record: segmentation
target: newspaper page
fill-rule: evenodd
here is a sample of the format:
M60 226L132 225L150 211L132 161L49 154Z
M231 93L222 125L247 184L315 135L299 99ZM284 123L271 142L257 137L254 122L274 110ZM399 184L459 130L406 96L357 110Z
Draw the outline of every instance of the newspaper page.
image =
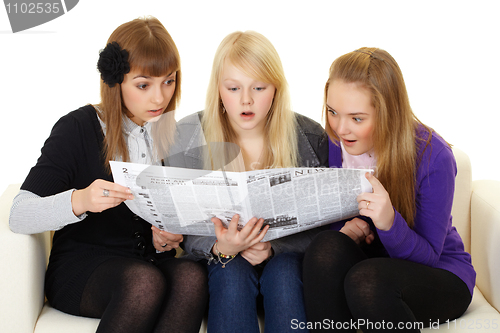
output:
M267 240L274 239L359 215L358 205L356 198L361 192L371 192L372 188L365 176L365 172L369 172L373 170L361 169L321 168L292 168L288 169L270 169L265 172L256 171L246 172L246 182L250 200L251 216L263 217L270 228L265 236Z
M240 228L252 217L262 218L270 227L263 241L267 241L355 216L359 214L356 198L361 192L372 192L371 184L365 179L365 173L373 171L366 169L319 168L302 168L270 169L245 172L230 172L166 167L132 163L111 161L111 167L115 183L131 188L134 199L125 202L133 212L160 229L170 232L188 235L215 235L213 223L209 220L214 216L219 218L226 226L235 214L240 214Z

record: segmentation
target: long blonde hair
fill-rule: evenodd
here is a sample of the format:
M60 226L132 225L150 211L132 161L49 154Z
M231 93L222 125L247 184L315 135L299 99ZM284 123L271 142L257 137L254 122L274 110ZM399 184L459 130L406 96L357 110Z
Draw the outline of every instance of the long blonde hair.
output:
M174 93L164 113L175 110L180 101L181 81L180 58L175 44L171 37L159 20L153 17L139 18L123 24L116 28L109 38L107 43L117 42L121 48L127 51L129 55L128 60L131 72L136 70L145 75L158 77L167 75L176 72L176 84ZM126 115L127 110L123 102L120 84L115 84L112 88L101 80L100 86L101 102L99 106L101 112L100 116L106 126L106 133L104 141L104 157L106 169L110 172L108 161L120 158L124 161L130 161L127 146L123 134L122 118ZM161 139L156 140L155 147L159 158L165 155L173 139L175 128L175 123L171 121L161 121L153 126L155 133L163 133L163 135L152 135Z
M331 66L328 80L325 86L325 101L323 113L324 118L327 119L326 100L330 84L336 80L348 83L358 83L369 91L372 97L372 104L376 111L373 137L374 149L377 160L377 174L378 178L388 192L393 205L406 221L409 226L413 227L416 209L415 192L416 165L418 161L416 140L420 140L416 135L417 126L423 126L428 133L426 145L430 142L432 131L418 120L411 109L405 83L400 68L392 56L386 51L376 48L364 47L346 54L336 59ZM332 141L338 145L340 140L327 121L325 128Z
M208 89L205 108L202 119L202 126L204 131L206 142L229 142L236 143L236 135L229 121L227 113L223 112L219 88L224 65L228 61L248 76L263 82L273 84L276 90L272 105L267 115L265 127L265 146L260 159L261 168L292 167L297 166L298 152L295 113L291 110L288 86L279 55L269 40L262 35L252 31L234 32L225 37L219 46L214 57L213 66ZM213 157L209 161L210 165L204 167L214 169Z

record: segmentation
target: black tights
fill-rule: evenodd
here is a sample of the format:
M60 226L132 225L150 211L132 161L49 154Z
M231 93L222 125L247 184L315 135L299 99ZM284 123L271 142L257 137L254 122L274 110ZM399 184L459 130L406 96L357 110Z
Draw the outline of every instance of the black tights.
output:
M434 268L404 260L385 258L369 258L354 241L344 234L336 231L326 231L319 234L312 242L306 251L303 263L303 272L304 294L307 317L313 332L328 329L354 332L354 328L359 328L365 333L375 331L395 331L390 327L409 332L419 332L419 328L427 327L437 322L441 323L457 318L465 312L472 298L466 284L454 274L446 270ZM361 324L355 327L350 323Z
M156 333L165 332L173 333L180 332L198 332L204 314L208 296L207 275L206 268L196 262L190 260L171 258L163 260L156 266L148 262L127 258L116 257L106 261L93 272L84 289L80 305L80 315L88 317L101 318L97 332L143 333L152 332Z

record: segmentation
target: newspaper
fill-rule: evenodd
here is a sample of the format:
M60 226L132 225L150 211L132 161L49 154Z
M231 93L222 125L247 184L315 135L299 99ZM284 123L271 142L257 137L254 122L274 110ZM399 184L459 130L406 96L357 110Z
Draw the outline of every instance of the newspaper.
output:
M231 172L190 169L111 161L111 169L116 183L130 188L135 198L125 202L131 211L158 228L173 233L189 235L215 235L214 226L210 219L215 216L219 218L226 227L235 214L240 214L239 227L243 227L246 222L253 217L262 218L270 227L263 241L271 240L351 217L359 215L358 204L355 198L362 192L372 192L372 187L365 177L365 173L373 171L368 169L320 168L301 168L271 169L242 172Z

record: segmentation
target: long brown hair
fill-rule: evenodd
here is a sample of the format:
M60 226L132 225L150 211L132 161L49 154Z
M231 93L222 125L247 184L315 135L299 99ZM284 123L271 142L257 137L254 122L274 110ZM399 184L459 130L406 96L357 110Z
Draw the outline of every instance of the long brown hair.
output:
M176 72L176 84L174 93L164 113L175 110L180 101L181 75L179 54L175 44L168 32L158 19L151 17L139 18L123 24L116 28L109 38L107 43L116 42L129 53L128 59L131 71L137 70L145 75L158 77L167 75ZM99 107L101 111L100 116L106 127L106 133L104 141L104 155L106 167L109 171L108 161L120 158L124 161L130 161L126 143L123 134L122 118L127 111L123 103L120 84L116 84L111 88L101 80L100 88L101 100ZM165 152L170 141L169 135L173 135L173 128L169 121L163 139L155 143L158 152ZM168 122L161 122L162 126Z
M402 73L397 63L389 53L381 49L364 47L346 54L336 59L331 66L329 77L325 87L325 104L323 114L327 120L326 98L330 84L337 79L346 83L357 83L368 90L372 97L372 104L376 111L373 137L374 149L377 160L377 177L388 192L393 205L406 221L409 226L413 227L416 209L415 192L416 165L418 161L416 140L420 140L416 135L417 126L423 126L428 133L426 145L430 142L433 131L421 123L414 114L410 106L408 95ZM338 145L339 138L326 121L325 128L332 141Z

